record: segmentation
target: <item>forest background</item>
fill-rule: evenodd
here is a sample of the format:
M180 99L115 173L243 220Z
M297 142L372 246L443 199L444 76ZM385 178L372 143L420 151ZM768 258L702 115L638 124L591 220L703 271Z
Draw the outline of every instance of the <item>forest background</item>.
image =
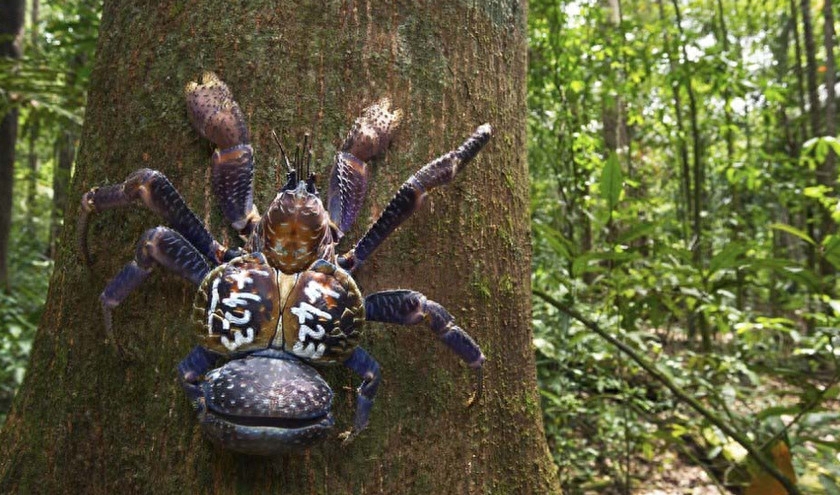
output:
M761 479L759 460L768 459L785 475L795 471L801 493L840 494L840 250L840 201L837 172L838 140L836 38L838 5L830 0L533 1L529 5L529 150L533 247L534 341L546 431L565 493L623 493L702 482L719 490L749 492ZM21 381L46 295L84 113L85 94L98 35L99 1L73 0L46 3L3 0L0 4L3 31L18 35L0 35L0 169L0 414L6 412ZM20 8L22 29L6 28Z

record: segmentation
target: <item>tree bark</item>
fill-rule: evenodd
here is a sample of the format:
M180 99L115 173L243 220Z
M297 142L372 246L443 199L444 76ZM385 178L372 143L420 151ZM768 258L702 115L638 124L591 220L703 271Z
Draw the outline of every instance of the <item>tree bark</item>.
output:
M530 332L530 260L527 169L525 159L525 10L523 1L382 3L326 2L275 3L170 0L147 5L118 0L106 3L71 197L78 197L91 186L122 181L130 171L144 166L163 170L217 236L226 230L208 185L209 144L193 133L186 116L182 87L205 70L214 70L229 84L249 121L257 158L255 202L264 209L275 193L278 153L270 137L274 128L290 142L308 131L314 135L323 192L333 151L361 108L386 94L407 114L387 157L373 166L368 210L347 237L356 240L407 177L428 160L455 147L479 124L490 121L496 130L492 141L452 185L432 194L424 207L388 240L356 277L365 294L391 288L413 288L444 304L481 345L487 357L485 398L470 410L462 405L472 386L472 373L424 328L369 325L363 344L382 366L384 377L368 428L346 449L335 436L306 452L274 459L241 456L216 448L205 439L175 377L175 366L194 344L188 323L195 287L159 270L115 311L115 329L140 360L125 364L105 342L98 293L133 253L137 237L160 220L140 209L105 212L94 219L90 241L95 263L91 272L79 263L72 229L79 207L69 207L47 305L33 349L31 365L0 438L0 492L77 493L390 493L411 494L558 493L556 478L543 435ZM338 366L323 371L335 392L336 434L353 422L355 376Z
M811 131L811 137L817 137L821 135L820 106L818 94L817 68L816 53L816 46L810 4L809 0L801 0L800 8L802 16L804 43L806 62L806 74L810 121ZM819 183L823 183L819 177L818 178Z
M57 255L58 243L61 233L64 215L67 209L68 197L68 190L70 183L72 167L76 152L77 132L75 128L69 126L59 132L55 145L55 157L56 165L54 170L52 183L53 191L52 212L51 210L49 243L46 255L51 259L55 259Z
M17 139L18 121L18 108L13 108L4 115L0 116L0 291L9 289L8 256L8 244L11 230L13 185L15 158L15 144ZM20 38L23 27L25 6L23 0L1 0L0 5L0 57L20 58L21 54Z

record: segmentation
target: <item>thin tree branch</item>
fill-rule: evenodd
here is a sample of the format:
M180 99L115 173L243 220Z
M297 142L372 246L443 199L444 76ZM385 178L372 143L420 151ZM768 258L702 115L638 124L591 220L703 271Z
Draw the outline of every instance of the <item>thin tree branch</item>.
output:
M728 436L732 438L746 450L766 472L770 474L783 485L790 495L800 495L800 492L792 481L779 471L775 465L761 452L759 448L744 435L734 429L694 397L690 395L681 388L652 362L628 345L621 341L592 321L586 318L582 314L540 290L533 288L532 293L550 305L576 320L624 353L649 374L667 388L681 401L685 403Z

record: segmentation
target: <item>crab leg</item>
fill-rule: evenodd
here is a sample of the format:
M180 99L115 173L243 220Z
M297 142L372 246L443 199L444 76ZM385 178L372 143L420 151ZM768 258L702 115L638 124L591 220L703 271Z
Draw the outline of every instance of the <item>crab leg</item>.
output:
M141 169L131 173L123 183L115 185L94 188L82 196L81 211L78 223L78 237L79 247L86 263L91 264L87 243L88 230L91 214L114 208L127 206L140 202L148 208L161 216L192 245L215 264L230 260L238 254L238 250L228 250L216 241L198 218L189 208L181 195L164 174L158 171L149 169Z
M443 306L427 298L419 292L407 290L382 291L365 297L365 320L406 325L425 323L437 337L470 367L476 370L476 388L474 396L467 402L469 406L481 397L483 387L483 373L482 368L485 358L479 346L465 331L455 324L454 318Z
M376 222L349 252L339 258L338 262L342 268L352 271L362 264L393 231L420 207L427 193L434 188L451 182L456 175L470 160L474 158L491 137L492 129L489 124L484 124L477 129L460 147L430 162L409 178L401 187Z
M240 234L247 237L259 221L259 214L253 202L253 184L254 172L253 149L250 145L250 138L243 114L239 106L233 99L232 94L227 85L213 73L208 72L203 74L200 82L189 82L185 89L189 119L198 133L215 144L217 148L212 157L212 180L214 192L219 200L224 216Z
M212 368L218 356L200 346L196 346L192 350L178 365L178 376L182 387L196 409L200 407L198 401L202 394L198 383L203 375Z
M367 188L367 162L384 152L400 123L402 116L401 110L390 111L390 100L384 98L378 102L365 109L360 117L356 119L353 127L348 133L339 153L337 153L330 177L328 196L328 209L331 220L338 228L338 240L351 228L357 217L363 203Z
M364 379L357 390L357 399L353 430L342 434L344 442L349 442L368 425L370 413L377 390L381 380L380 365L365 350L360 347L356 347L353 353L343 364Z
M210 267L204 257L180 234L168 228L159 226L146 231L140 239L137 246L134 260L126 265L115 278L111 280L100 295L106 330L109 339L115 343L122 356L126 355L118 341L114 338L112 326L112 310L146 279L157 263L165 268L198 285L209 271Z

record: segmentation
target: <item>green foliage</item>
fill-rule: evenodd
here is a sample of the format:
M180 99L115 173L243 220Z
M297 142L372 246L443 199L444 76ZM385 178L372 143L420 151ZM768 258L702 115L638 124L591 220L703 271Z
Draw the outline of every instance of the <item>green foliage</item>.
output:
M835 435L840 413L840 292L836 274L840 269L840 202L836 181L816 180L830 154L840 154L840 141L837 136L809 135L808 105L800 97L801 73L789 2L746 3L731 1L621 2L621 16L610 10L609 1L530 1L529 157L534 248L533 287L578 310L650 362L666 379L764 451L782 437L791 447L800 486L816 493L840 493L840 446ZM535 298L533 324L546 432L567 493L627 488L664 449L672 449L720 477L720 483L747 483L750 463L742 445L673 394L637 362L557 308ZM5 411L22 376L34 332L41 314L51 263L47 256L52 204L53 146L61 132L78 132L98 25L98 3L77 0L43 7L37 43L29 39L22 61L0 61L0 112L18 105L24 122L19 144L11 261L13 292L0 296L0 410ZM25 163L31 134L41 165L33 176ZM821 34L822 22L814 10L815 27ZM27 193L28 182L36 185L33 196Z
M80 132L87 84L90 72L98 29L100 3L96 1L75 0L53 4L42 4L36 26L28 14L24 36L23 59L0 59L0 114L14 107L20 108L9 254L10 290L7 294L0 291L0 425L5 417L15 392L23 379L33 338L42 314L52 267L51 244L58 242L52 236L63 216L54 196L64 191L53 191L59 150L69 134L71 139Z
M620 17L607 2L530 2L529 164L532 175L532 222L534 234L534 288L581 312L648 360L714 415L761 448L774 437L761 424L771 417L782 421L801 486L819 490L838 471L840 446L827 428L810 417L840 411L836 390L840 377L840 308L836 273L840 268L838 188L817 175L839 141L834 136L808 136L807 106L799 99L796 61L789 3L690 2L620 2ZM733 440L711 425L708 418L664 390L660 382L578 321L535 298L534 331L547 434L569 493L608 486L623 490L657 448L673 448L716 472L747 461L731 455Z
M49 243L51 188L51 171L49 166L43 166L39 172L36 182L35 204L26 204L26 190L22 186L15 191L9 259L12 291L7 294L0 291L0 425L5 417L17 387L22 383L34 335L43 312L53 262L45 256ZM23 185L28 178L24 173L26 169L18 168L15 182Z

